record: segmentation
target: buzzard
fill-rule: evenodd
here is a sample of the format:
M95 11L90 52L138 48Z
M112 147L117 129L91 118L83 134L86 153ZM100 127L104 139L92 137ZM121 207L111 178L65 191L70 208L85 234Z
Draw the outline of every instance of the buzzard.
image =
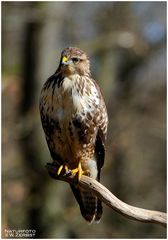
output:
M60 62L58 67L55 73L47 79L42 88L40 99L40 107L41 120L49 150L52 158L59 166L57 174L61 174L62 171L69 169L80 178L82 174L87 175L94 179L100 181L100 175L101 169L104 163L105 153L105 144L108 121L106 106L99 87L97 83L92 79L90 69L90 62L85 52L75 47L69 47L62 51ZM102 208L101 201L91 193L72 185L71 188L80 208L82 216L90 223L95 222L99 222L102 214Z

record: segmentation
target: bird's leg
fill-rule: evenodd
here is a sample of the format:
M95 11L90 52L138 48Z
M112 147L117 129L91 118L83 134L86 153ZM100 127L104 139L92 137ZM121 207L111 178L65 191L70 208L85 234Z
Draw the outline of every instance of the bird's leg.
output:
M77 175L78 177L78 182L80 180L82 175L87 173L88 175L88 171L83 171L80 160L78 166L78 167L74 169L71 170L71 173L74 174L79 174Z
M75 175L76 174L78 174L78 179L79 181L83 173L83 171L81 165L81 164L79 161L78 167L74 169L71 170L71 173Z

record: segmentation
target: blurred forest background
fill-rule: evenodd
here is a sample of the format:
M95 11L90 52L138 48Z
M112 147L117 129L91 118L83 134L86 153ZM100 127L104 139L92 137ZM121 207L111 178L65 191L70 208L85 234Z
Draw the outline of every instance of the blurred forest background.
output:
M66 183L55 181L49 177L44 165L51 160L41 125L38 106L40 90L45 80L56 70L62 49L68 46L76 46L87 52L90 57L93 76L100 84L107 106L109 118L108 138L106 150L106 159L102 174L101 182L120 199L135 206L153 210L166 211L166 27L166 2L131 2L2 2L2 236L6 238L5 229L36 229L36 238L166 238L166 229L158 225L141 223L125 218L104 205L104 213L100 225L88 225L82 218L77 204L71 192L70 187Z

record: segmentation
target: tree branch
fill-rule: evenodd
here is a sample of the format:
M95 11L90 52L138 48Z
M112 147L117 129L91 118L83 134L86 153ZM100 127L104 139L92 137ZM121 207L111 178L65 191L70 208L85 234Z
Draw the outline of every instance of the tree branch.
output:
M82 188L88 191L90 191L107 205L114 210L128 218L139 221L148 223L150 222L159 224L163 226L166 226L166 222L167 214L163 212L147 210L129 205L120 200L116 197L105 187L101 184L95 180L89 177L82 175L80 181L77 181L76 177L69 172L66 174L57 176L57 169L59 168L49 162L46 166L49 174L50 176L51 177L57 180L61 180L67 182L71 184L77 185Z

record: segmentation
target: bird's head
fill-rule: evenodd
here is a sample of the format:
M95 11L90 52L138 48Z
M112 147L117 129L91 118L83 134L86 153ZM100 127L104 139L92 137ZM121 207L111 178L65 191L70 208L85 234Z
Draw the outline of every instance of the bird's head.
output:
M60 67L65 76L74 75L72 74L86 75L90 74L90 63L88 58L84 51L81 50L75 47L68 47L62 51L60 63L59 67Z

